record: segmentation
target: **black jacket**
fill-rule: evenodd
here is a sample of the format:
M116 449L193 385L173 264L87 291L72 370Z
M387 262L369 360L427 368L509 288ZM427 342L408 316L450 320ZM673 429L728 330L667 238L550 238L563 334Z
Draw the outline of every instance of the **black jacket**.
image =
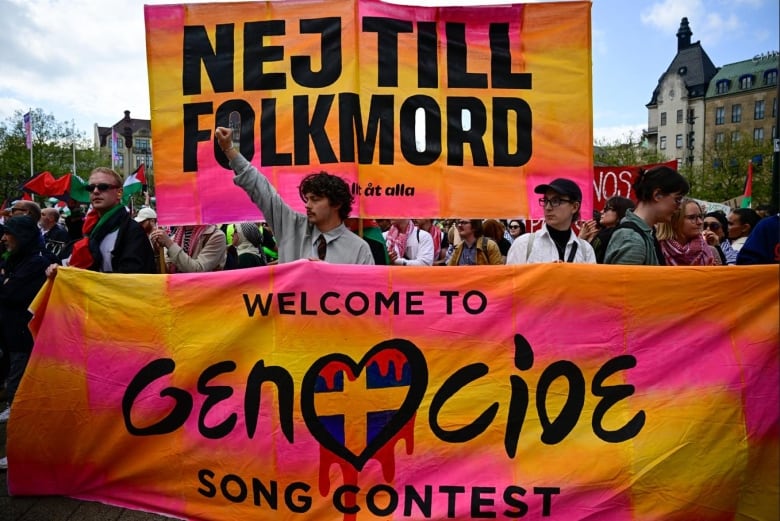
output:
M33 338L28 328L28 324L33 315L28 310L30 304L46 280L46 269L51 262L50 258L44 254L36 245L19 254L9 257L0 270L0 325L3 347L10 352L31 352L33 345Z
M113 273L157 273L156 268L153 249L147 235L139 223L132 219L129 213L123 209L119 221L117 238L112 253L111 265ZM89 270L96 271L102 271L102 263L93 251L94 262Z

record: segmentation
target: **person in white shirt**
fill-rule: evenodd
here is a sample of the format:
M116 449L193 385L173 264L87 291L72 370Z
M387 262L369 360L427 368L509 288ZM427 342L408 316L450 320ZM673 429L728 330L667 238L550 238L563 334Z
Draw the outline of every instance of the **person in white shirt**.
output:
M407 266L432 266L434 259L434 248L432 236L427 232L415 226L410 219L395 219L391 221L391 228L385 233L386 243L391 264Z
M572 224L578 217L582 199L582 193L578 185L569 179L559 178L547 184L540 185L535 188L535 193L544 195L539 199L539 203L544 209L544 223L539 231L522 235L515 239L508 253L506 264L522 264L552 262L596 263L595 254L590 244L584 240L580 240L571 228Z

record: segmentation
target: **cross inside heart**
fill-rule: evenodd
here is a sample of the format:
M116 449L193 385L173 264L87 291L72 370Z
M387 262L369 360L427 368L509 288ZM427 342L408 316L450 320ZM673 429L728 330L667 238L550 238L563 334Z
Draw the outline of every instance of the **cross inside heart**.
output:
M412 343L403 339L392 339L377 344L358 362L343 354L329 354L314 362L304 377L301 389L301 406L303 418L310 432L321 445L354 466L358 470L402 429L416 413L427 387L428 373L424 354ZM347 385L354 387L359 384L363 398L355 399L344 392Z

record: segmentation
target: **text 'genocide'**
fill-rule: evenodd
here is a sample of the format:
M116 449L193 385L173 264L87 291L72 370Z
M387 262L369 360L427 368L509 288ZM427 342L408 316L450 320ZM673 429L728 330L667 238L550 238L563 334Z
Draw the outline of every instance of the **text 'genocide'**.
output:
M184 96L200 96L205 92L202 74L204 70L214 93L236 93L235 70L239 66L242 80L241 95L221 103L215 110L213 101L196 101L183 104L184 137L183 170L198 170L197 143L212 140L211 124L228 127L238 114L241 153L250 160L255 156L255 133L260 130L261 166L284 166L312 164L311 150L317 155L317 164L356 162L360 164L395 164L396 128L400 137L400 152L409 165L426 166L440 159L446 139L447 165L464 166L464 149L469 146L473 166L517 167L529 162L532 150L532 110L523 98L507 95L507 91L532 89L532 75L528 72L513 72L510 23L489 23L489 72L468 71L468 26L464 23L444 22L445 52L439 53L437 22L415 22L388 18L362 17L361 33L376 35L376 64L359 63L360 71L376 69L376 86L369 96L367 116L361 110L361 92L320 93L316 91L334 85L342 76L344 62L342 20L337 17L301 19L294 34L289 33L285 19L243 22L242 63L236 63L236 24L217 24L212 43L205 25L185 26L183 35L182 90ZM416 36L416 86L420 92L401 99L395 91L399 85L399 38L406 34ZM300 40L304 35L314 35L320 44L306 48L313 54L285 56L285 45L274 45L287 38ZM446 89L494 90L499 96L440 96L425 89L439 89L443 77ZM292 149L279 151L275 132L282 128L292 128ZM283 100L273 97L246 99L247 92L280 93L289 88L299 93ZM227 169L227 161L214 141L214 154L220 164ZM338 136L329 136L326 127L337 120ZM282 117L280 113L291 108L291 115ZM439 58L443 55L446 65L440 67ZM286 72L270 71L281 66ZM337 141L339 153L333 148Z

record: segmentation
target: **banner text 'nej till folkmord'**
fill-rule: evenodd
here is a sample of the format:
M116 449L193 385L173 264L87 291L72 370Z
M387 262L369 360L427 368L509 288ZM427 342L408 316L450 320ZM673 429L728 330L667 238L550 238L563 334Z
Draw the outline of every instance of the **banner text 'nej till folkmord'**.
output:
M226 159L213 137L216 125L234 127L239 150L273 182L287 202L302 209L297 187L303 175L323 169L344 177L356 197L355 216L478 217L540 216L532 187L557 177L568 177L579 183L585 196L583 211L591 209L592 129L590 2L540 3L474 7L410 7L369 0L296 0L292 1L145 6L156 190L161 224L220 223L256 219L259 212L232 182Z
M475 518L662 520L778 519L778 288L776 267L658 268L559 264L439 269L333 265L303 261L273 267L215 273L156 276L107 275L65 268L34 302L36 344L15 402L8 431L9 487L13 495L61 494L194 519L422 520Z

